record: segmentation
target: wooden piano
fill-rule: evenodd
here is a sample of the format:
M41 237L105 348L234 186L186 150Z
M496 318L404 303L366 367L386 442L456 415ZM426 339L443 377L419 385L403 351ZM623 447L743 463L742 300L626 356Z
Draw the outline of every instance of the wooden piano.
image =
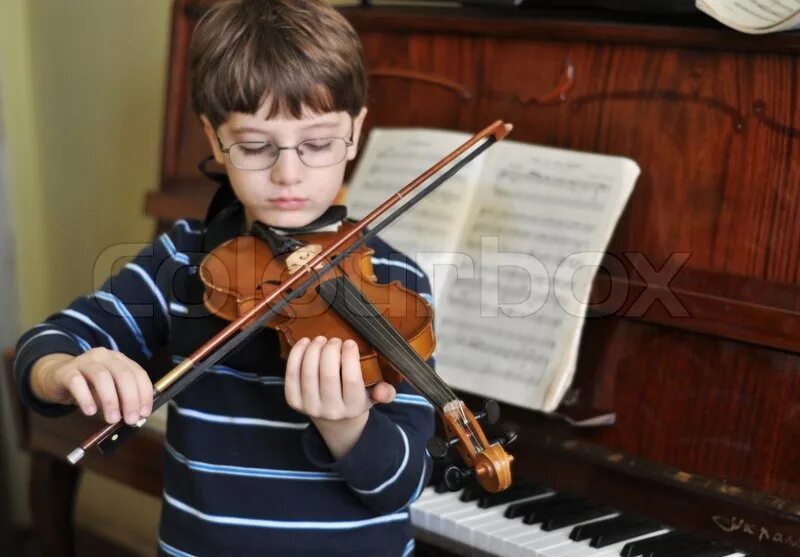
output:
M514 469L517 479L603 505L610 517L641 517L667 531L693 533L707 545L691 545L685 537L653 555L800 555L800 187L800 35L744 36L698 16L655 22L639 21L636 16L558 11L361 7L341 9L361 35L370 74L368 130L375 126L428 126L473 131L498 118L515 123L514 140L632 157L643 171L608 251L620 263L597 279L591 312L582 341L578 373L567 412L614 411L614 426L581 428L532 412L504 406L503 423L519 432ZM187 101L186 55L191 29L207 2L175 1L162 183L147 199L146 210L163 227L182 215L202 217L213 188L195 169L206 153L205 141ZM491 528L481 519L471 521L472 531L457 520L478 508L474 494L460 498L427 491L416 512L420 535L417 554L619 555L621 544L590 548L589 539L569 541L567 528L559 551L525 552L513 540L533 541L494 504ZM72 555L69 513L77 472L62 459L96 424L77 415L56 422L21 412L22 443L34 456L34 507L37 529L50 555ZM89 455L83 465L155 494L160 494L160 447L158 435L145 431L111 457ZM433 497L450 497L446 503L429 504Z

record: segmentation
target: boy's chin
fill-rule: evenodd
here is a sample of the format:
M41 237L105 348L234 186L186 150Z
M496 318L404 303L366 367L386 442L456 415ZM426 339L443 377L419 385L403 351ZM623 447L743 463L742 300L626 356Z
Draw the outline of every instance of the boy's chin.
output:
M313 211L307 210L285 211L275 210L267 211L255 217L265 224L280 228L297 228L305 226L312 222L320 216Z

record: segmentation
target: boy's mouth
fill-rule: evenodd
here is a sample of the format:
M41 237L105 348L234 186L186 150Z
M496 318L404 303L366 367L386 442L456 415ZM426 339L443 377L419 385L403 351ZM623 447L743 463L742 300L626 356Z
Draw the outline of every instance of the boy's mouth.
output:
M272 198L269 200L272 205L277 208L286 210L299 209L303 207L306 204L307 200L306 198L293 197L280 197L276 198Z

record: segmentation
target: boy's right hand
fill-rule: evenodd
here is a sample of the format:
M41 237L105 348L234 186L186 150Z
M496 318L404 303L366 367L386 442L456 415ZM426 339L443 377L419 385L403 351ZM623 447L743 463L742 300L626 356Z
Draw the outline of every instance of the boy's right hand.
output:
M142 417L148 417L152 411L153 397L153 386L149 377L142 367L121 353L103 348L94 348L78 356L63 354L51 354L41 358L33 365L30 377L31 390L36 397L45 402L78 405L85 415L94 415L98 407L102 408L104 418L109 424L119 422L121 413L126 423L134 424Z

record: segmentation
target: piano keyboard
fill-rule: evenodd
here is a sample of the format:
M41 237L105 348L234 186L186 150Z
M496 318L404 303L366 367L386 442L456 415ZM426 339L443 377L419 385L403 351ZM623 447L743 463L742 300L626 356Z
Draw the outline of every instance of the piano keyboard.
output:
M457 492L446 491L443 486L428 487L411 507L411 519L416 530L436 538L445 538L463 548L468 547L472 556L535 557L740 557L747 555L723 544L686 532L680 532L651 520L630 515L605 505L570 494L560 493L534 484L521 482L504 492L492 495L475 485L470 485Z

